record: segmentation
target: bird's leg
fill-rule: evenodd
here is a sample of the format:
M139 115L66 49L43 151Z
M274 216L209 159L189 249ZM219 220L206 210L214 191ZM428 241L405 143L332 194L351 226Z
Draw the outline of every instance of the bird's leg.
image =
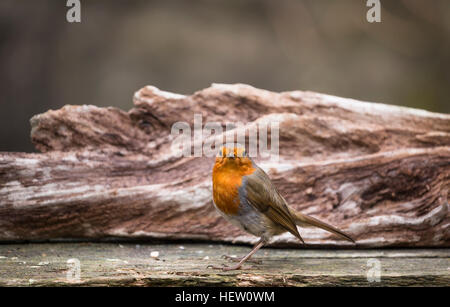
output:
M222 270L227 271L240 269L242 266L244 262L245 262L255 253L262 247L264 246L265 242L261 239L248 254L239 261L235 266L227 267L223 267Z
M235 262L240 262L243 258L242 256L242 258L234 256L224 255L222 255L222 258ZM255 263L257 264L261 264L262 262L261 260L249 259L247 259L247 262Z
M244 262L245 262L255 253L262 247L264 246L265 242L262 238L248 254L244 257L235 265L230 267L226 266L221 267L213 266L207 266L215 269L221 269L224 271L236 270L241 268Z

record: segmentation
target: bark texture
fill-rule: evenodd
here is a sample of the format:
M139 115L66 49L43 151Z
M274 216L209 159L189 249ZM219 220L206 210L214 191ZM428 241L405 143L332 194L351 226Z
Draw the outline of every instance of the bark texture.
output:
M298 91L275 93L240 84L234 85L217 84L188 96L168 93L151 86L144 87L134 95L134 107L128 112L113 108L101 108L89 105L65 107L34 116L31 120L31 139L40 153L0 153L0 241L26 240L134 238L145 239L190 239L253 243L257 239L228 224L213 208L211 196L211 171L214 158L178 157L172 147L171 126L182 120L193 126L194 114L202 114L202 122L242 122L246 131L259 123L275 121L280 123L280 159L277 163L257 158L258 164L267 171L289 204L300 211L330 223L348 232L357 239L357 247L406 246L450 246L450 221L448 199L450 180L450 115L381 104L364 102L315 93ZM321 230L299 229L308 246L353 246ZM288 233L274 239L274 245L298 246L295 238Z

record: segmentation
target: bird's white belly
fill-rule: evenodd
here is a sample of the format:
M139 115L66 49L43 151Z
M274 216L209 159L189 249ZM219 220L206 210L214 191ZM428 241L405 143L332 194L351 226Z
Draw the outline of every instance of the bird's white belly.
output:
M235 215L229 215L225 214L220 210L216 207L217 211L226 219L231 223L236 226L247 232L256 236L260 237L264 236L267 231L267 227L265 226L267 222L267 218L262 214L249 205L240 203L242 204L239 207L238 213Z

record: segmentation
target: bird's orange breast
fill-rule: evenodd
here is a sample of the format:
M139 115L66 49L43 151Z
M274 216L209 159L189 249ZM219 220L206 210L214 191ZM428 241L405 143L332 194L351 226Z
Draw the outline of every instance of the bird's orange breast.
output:
M220 158L222 159L217 159L213 169L213 199L216 206L219 210L228 215L236 215L238 212L240 203L239 196L239 189L242 184L242 178L254 172L251 161L248 159L236 159Z

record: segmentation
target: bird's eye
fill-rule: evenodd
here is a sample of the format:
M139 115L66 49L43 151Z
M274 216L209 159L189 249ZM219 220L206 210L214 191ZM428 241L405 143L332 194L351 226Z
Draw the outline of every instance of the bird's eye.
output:
M237 148L235 152L236 157L242 158L243 157L247 157L247 156L246 152L244 148Z
M226 150L225 148L221 148L218 152L216 156L216 157L221 158L219 157L224 157L226 154Z

